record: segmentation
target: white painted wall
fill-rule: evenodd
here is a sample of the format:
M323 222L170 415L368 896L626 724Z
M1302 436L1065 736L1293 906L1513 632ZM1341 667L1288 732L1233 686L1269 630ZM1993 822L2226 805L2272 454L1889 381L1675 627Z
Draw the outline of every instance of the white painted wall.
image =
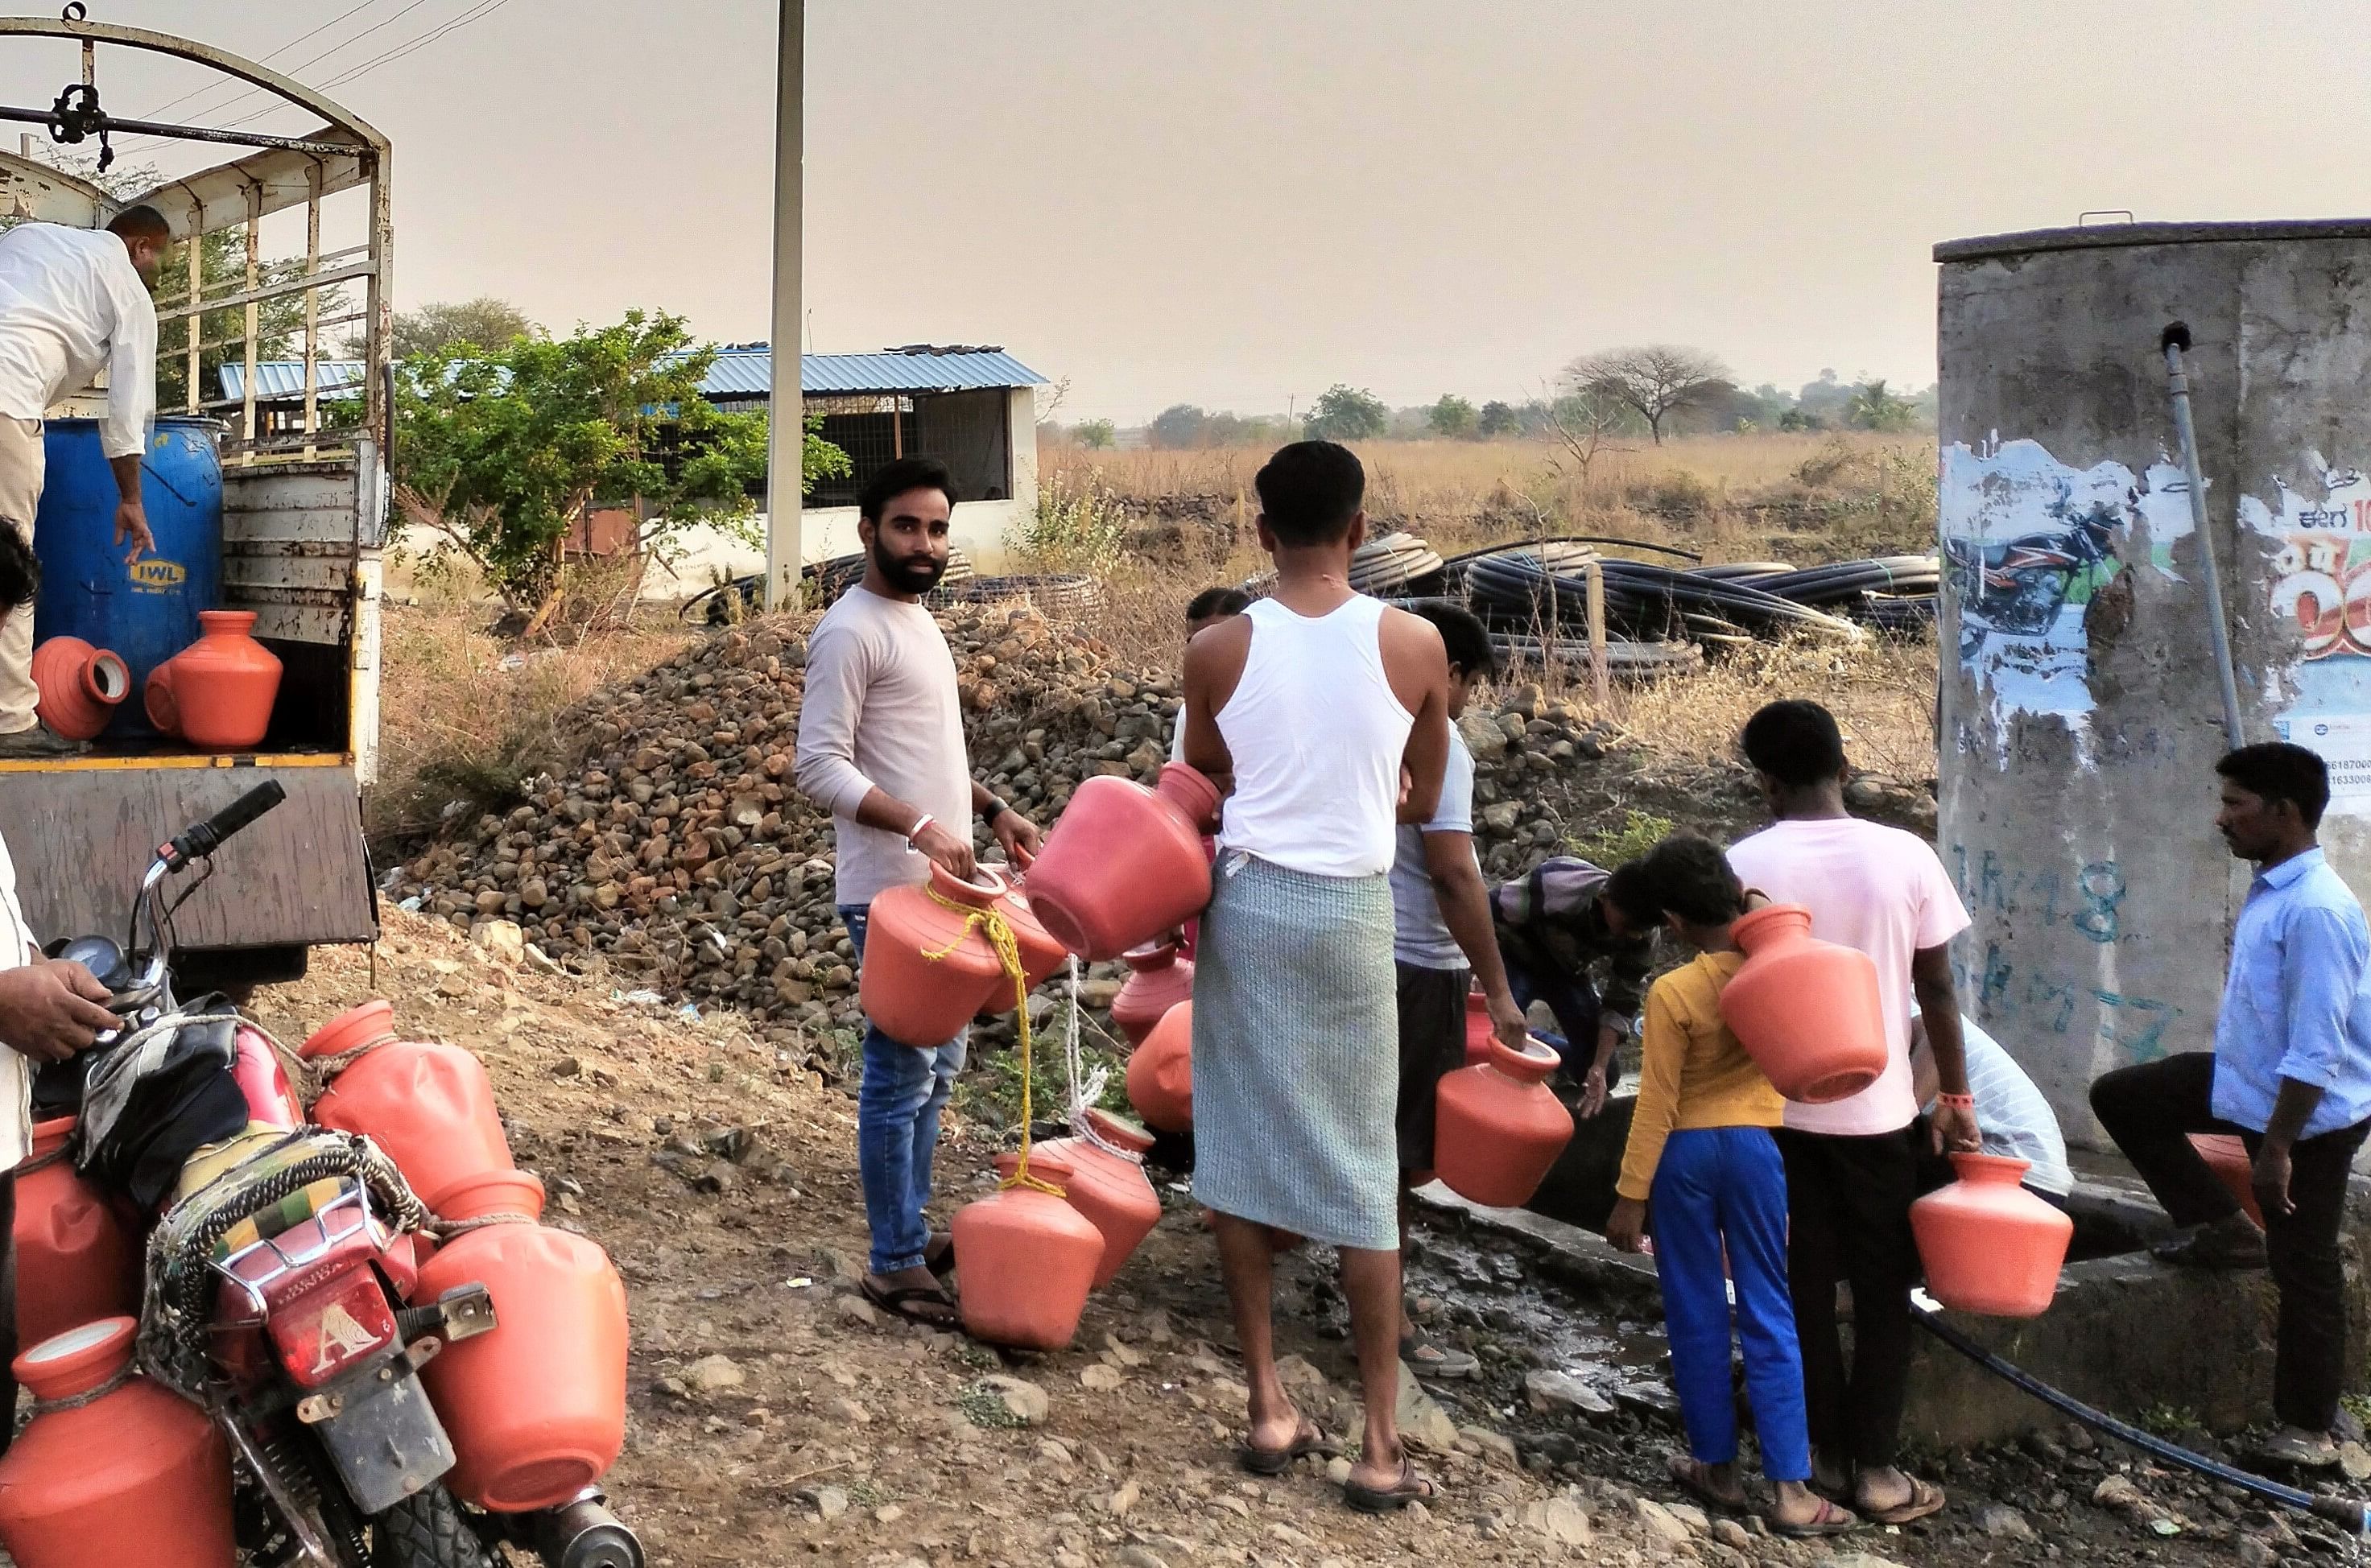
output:
M677 542L686 552L671 570L655 565L645 578L642 595L646 600L672 600L700 591L719 580L763 571L765 552L713 529L702 526L687 532ZM1035 466L1033 439L1028 455L1029 490L1006 502L963 502L955 507L952 521L953 542L967 554L982 574L1004 571L1006 531L1035 511ZM812 562L858 551L857 510L851 506L802 511L801 559ZM1021 454L1015 453L1015 476L1021 473ZM764 519L758 519L761 538Z

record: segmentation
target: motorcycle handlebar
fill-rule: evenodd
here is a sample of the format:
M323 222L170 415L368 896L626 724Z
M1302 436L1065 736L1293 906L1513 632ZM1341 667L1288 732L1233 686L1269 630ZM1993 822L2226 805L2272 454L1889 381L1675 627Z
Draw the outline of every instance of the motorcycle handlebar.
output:
M285 790L278 780L268 780L237 799L214 816L191 827L168 843L165 856L176 868L212 854L220 845L284 801Z

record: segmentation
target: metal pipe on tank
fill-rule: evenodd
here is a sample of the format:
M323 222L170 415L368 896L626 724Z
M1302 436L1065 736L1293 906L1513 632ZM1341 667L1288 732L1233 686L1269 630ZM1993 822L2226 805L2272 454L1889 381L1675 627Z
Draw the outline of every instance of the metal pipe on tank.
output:
M2235 751L2246 744L2216 557L2209 525L2205 493L2183 353L2192 346L2192 336L2186 324L2177 321L2166 327L2159 341L2167 364L2169 392L2187 481L2190 511L2201 552L2203 594L2228 745Z

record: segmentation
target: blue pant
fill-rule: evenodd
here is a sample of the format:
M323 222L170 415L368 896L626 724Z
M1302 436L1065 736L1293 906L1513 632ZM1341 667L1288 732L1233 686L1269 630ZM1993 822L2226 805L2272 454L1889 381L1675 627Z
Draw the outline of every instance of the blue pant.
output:
M858 1101L858 1155L871 1236L870 1269L884 1275L924 1265L930 1235L924 1210L931 1194L933 1157L942 1113L966 1060L966 1032L935 1049L919 1049L895 1042L869 1024L862 1043L862 1068ZM861 965L865 943L868 908L844 905L838 909Z
M1723 1245L1736 1295L1735 1323L1743 1343L1747 1388L1762 1451L1764 1474L1773 1481L1804 1481L1810 1472L1802 1370L1787 1276L1787 1198L1785 1168L1773 1137L1760 1126L1675 1130L1665 1145L1650 1193L1655 1261L1662 1291L1674 1378L1692 1457L1706 1464L1724 1464L1738 1458L1738 1434L1731 1382L1731 1316L1723 1277Z

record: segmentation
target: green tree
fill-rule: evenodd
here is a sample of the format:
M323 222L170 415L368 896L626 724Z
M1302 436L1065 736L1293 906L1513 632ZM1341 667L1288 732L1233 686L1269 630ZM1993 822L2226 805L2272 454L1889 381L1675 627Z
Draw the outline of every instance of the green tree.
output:
M1521 429L1521 421L1516 409L1506 401L1494 399L1485 403L1480 409L1476 425L1477 433L1485 439L1517 433Z
M440 535L477 565L512 609L532 612L530 628L539 628L560 601L565 540L588 508L635 506L641 516L634 549L645 555L688 527L705 522L755 544L753 489L767 471L767 417L719 411L700 392L716 350L692 344L683 317L634 309L614 327L579 329L567 339L521 336L491 353L463 343L429 352L398 379L398 498L405 520ZM824 474L847 472L847 456L815 434L810 421L802 462L805 489Z
M1655 444L1660 445L1671 417L1712 404L1729 390L1729 373L1718 358L1696 350L1664 343L1605 351L1578 357L1566 367L1565 380L1572 390L1614 400L1632 409L1646 424Z
M1371 392L1337 383L1319 397L1303 427L1307 439L1343 442L1377 438L1387 429L1390 409Z
M1074 427L1071 432L1081 446L1093 450L1105 450L1113 448L1117 441L1115 422L1107 418L1082 421Z
M513 339L539 331L538 327L513 304L492 296L481 295L467 301L433 303L394 315L390 351L398 360L419 358L465 342L492 352L507 347Z
M1846 421L1855 427L1878 432L1892 432L1910 429L1916 421L1917 410L1911 402L1891 393L1885 379L1878 377L1855 387L1845 404Z
M1166 408L1153 419L1149 430L1149 441L1153 447L1171 450L1192 448L1205 444L1209 416L1198 406L1182 403Z
M1477 434L1478 416L1475 407L1468 399L1445 392L1428 412L1428 423L1433 433L1446 438L1467 439Z

